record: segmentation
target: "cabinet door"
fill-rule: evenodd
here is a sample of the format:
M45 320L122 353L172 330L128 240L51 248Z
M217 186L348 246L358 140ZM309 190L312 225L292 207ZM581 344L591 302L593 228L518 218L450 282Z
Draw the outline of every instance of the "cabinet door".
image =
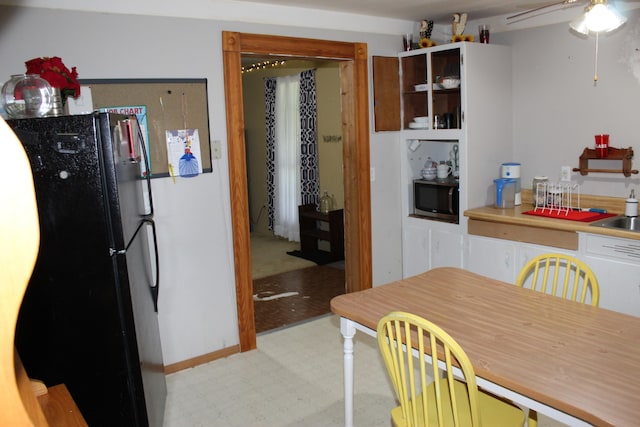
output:
M406 222L404 227L403 250L403 277L410 277L424 272L429 270L430 248L429 230L427 226L419 227L421 226L407 225Z
M476 273L499 280L514 284L516 272L516 246L514 242L503 240L468 235L467 240L465 262L465 268Z
M399 75L399 61L397 57L390 57L372 56L372 63L374 107L374 113L375 131L396 131L400 130L400 98Z
M403 129L410 129L410 125L416 117L428 117L430 111L428 107L429 101L427 62L427 53L420 53L410 56L403 56L401 59L401 81L402 103L402 125Z
M462 268L462 234L443 230L431 229L431 268L444 267L444 266L457 267Z
M444 87L439 84L442 78L450 78L461 79L460 66L460 60L461 56L460 49L458 47L444 50L436 51L431 54L431 77L433 93L432 94L432 129L457 129L462 128L461 92L465 83L461 81L456 87ZM436 123L436 116L438 116L438 123Z
M573 256L577 256L577 252L559 248L540 245L530 244L520 244L518 248L516 264L516 276L528 261L536 256L547 253L557 253L569 255Z
M429 117L429 98L427 66L427 55L424 51L399 58L395 57L386 57L376 56L372 57L374 110L375 131L397 131L403 129L409 129L409 124L417 117Z

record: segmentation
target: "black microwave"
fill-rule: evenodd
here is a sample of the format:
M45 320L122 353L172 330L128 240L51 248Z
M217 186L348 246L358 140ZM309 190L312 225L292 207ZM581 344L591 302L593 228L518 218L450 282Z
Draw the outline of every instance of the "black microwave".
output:
M459 183L457 179L435 180L428 180L416 179L413 183L414 215L427 217L439 220L459 224Z

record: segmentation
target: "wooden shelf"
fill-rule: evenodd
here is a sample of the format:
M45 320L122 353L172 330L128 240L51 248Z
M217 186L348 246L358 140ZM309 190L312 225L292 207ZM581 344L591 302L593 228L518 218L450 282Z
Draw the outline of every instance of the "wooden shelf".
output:
M332 261L336 261L344 259L344 234L343 209L335 210L325 213L317 212L315 204L299 205L299 219L301 246L301 251L310 253L321 251L318 247L318 241L320 240L329 242L330 248L329 254ZM328 225L328 230L321 229L320 223L324 223Z
M632 174L639 174L638 170L632 169L632 165L633 151L632 147L621 149L609 147L607 157L598 157L596 149L585 148L579 159L579 168L573 168L573 172L580 172L580 174L584 176L590 173L622 173L625 177L629 177ZM589 168L589 160L617 160L621 161L621 169L605 169Z

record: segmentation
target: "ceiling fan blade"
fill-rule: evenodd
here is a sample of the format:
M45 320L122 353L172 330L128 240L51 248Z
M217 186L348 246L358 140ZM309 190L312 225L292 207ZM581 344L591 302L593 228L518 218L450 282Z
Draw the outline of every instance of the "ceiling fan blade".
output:
M582 0L561 0L563 1L558 1L534 8L528 10L514 15L509 16L506 18L507 20L516 18L535 12L551 7L561 5L568 5L576 3L582 2Z

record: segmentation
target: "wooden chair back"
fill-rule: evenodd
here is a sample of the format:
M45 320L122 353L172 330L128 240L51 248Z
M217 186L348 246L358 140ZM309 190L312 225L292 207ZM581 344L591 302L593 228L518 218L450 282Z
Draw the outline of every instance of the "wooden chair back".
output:
M547 253L535 257L528 261L521 270L516 280L516 285L583 303L588 303L594 306L598 306L599 300L599 287L597 279L594 273L584 262L570 255L554 253Z
M44 426L48 425L31 387L30 382L15 350L14 343L15 330L19 309L37 257L39 245L39 225L36 201L30 165L21 143L4 120L0 117L0 144L3 149L0 158L0 199L2 203L0 210L0 426Z
M460 425L481 426L479 396L474 369L466 354L454 339L441 328L425 319L409 313L394 312L380 319L377 330L377 336L380 349L402 410L402 424L409 426L438 425ZM466 384L454 380L454 365L460 368ZM442 363L431 363L429 373L425 361L425 354L437 362L439 358ZM423 393L431 384L435 389L435 393ZM440 376L440 369L444 370L444 375ZM394 416L394 423L399 424Z

